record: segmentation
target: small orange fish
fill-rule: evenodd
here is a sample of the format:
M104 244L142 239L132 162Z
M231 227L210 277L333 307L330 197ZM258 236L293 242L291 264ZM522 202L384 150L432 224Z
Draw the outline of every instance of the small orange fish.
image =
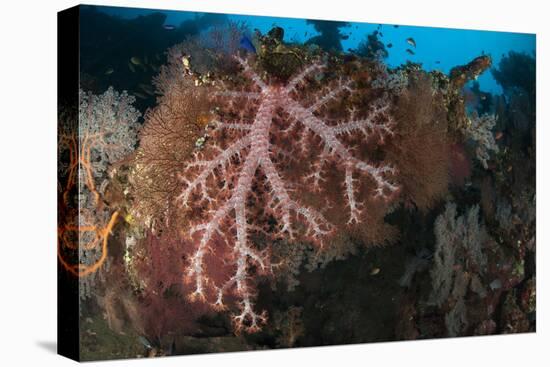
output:
M501 139L503 136L503 132L500 131L496 133L495 138L497 140Z

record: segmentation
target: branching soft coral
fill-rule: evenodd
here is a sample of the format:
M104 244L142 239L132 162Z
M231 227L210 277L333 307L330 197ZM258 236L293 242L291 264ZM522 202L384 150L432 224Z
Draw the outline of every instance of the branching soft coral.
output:
M469 124L467 124L463 130L464 135L468 138L472 139L475 143L475 149L476 157L486 170L488 167L488 160L490 160L490 151L498 153L499 149L494 137L492 131L496 123L496 115L485 115L479 116L475 113L469 120Z
M59 178L60 206L63 222L59 223L58 232L58 259L65 269L76 276L82 277L96 272L107 259L107 241L118 215L117 211L111 212L105 205L102 198L104 188L108 182L107 169L110 164L120 160L134 149L137 137L139 112L132 107L134 99L125 92L120 94L110 88L103 94L98 96L80 91L80 100L78 122L70 119L60 124L58 151L60 166Z
M434 230L436 241L434 257L434 266L431 272L433 289L431 295L431 302L439 306L447 302L453 306L444 319L450 336L459 336L467 326L465 299L468 289L482 297L485 297L486 290L480 279L486 271L487 261L485 250L487 243L491 240L483 224L479 223L479 206L476 205L468 209L464 215L458 217L456 203L447 203L445 210L435 221Z
M252 282L252 273L265 274L270 272L269 244L261 251L255 245L252 237L302 239L323 247L327 237L334 233L334 226L319 210L302 202L294 189L296 185L285 177L281 165L292 156L292 160L311 159L311 171L301 177L313 183L312 188L320 188L328 173L326 168L335 168L342 176L341 198L347 205L348 224L359 223L369 209L359 199L359 180L370 182L370 196L379 201L390 200L399 189L391 177L396 170L386 163L372 163L355 155L353 150L344 143L343 136L363 134L365 138L392 134L393 122L389 114L387 102L380 100L374 102L365 117L334 123L319 116L319 110L345 93L354 93L351 84L344 80L337 81L328 92L315 95L308 107L302 104L295 90L312 74L321 72L325 66L315 62L285 84L265 82L253 69L246 60L238 59L244 75L253 83L249 90L241 91L222 90L218 94L219 100L230 100L225 106L239 105L239 111L251 110L249 121L241 116L229 121L225 116L233 116L232 111L226 111L216 123L217 130L212 143L205 151L197 154L180 176L185 186L178 199L182 206L199 214L193 224L190 233L197 245L186 273L186 280L195 284L191 299L210 300L218 308L225 307L224 300L228 294L238 297L240 312L232 317L236 330L256 331L265 320L266 315L253 309L255 292ZM209 277L211 270L208 257L224 257L226 263L232 270L223 282L215 283ZM256 215L256 208L247 205L255 199L265 203L260 212L277 223L266 229ZM286 138L292 139L295 149L292 154L273 143Z

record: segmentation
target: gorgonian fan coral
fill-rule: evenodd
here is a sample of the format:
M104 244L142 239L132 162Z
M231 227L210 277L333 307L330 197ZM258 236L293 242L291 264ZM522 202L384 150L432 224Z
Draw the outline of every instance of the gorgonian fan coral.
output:
M132 189L132 195L137 198L131 210L131 215L140 223L148 224L153 230L160 227L169 227L169 221L175 221L179 211L174 208L174 202L173 198L179 194L180 184L177 176L184 168L189 157L195 148L196 141L204 134L206 125L210 119L210 103L207 96L208 91L204 88L195 88L194 82L190 77L185 77L181 71L175 73L169 72L180 65L172 65L172 68L163 68L157 80L159 86L158 91L161 95L158 106L147 111L145 115L146 123L140 134L140 146L135 155L134 163L129 178Z
M358 224L369 209L360 199L360 181L368 183L370 195L374 200L387 201L398 192L398 186L391 177L396 173L395 168L384 162L373 162L357 153L354 147L346 144L345 136L362 134L365 141L375 136L379 138L392 134L393 121L389 112L389 103L383 98L374 100L362 118L355 118L355 112L351 111L348 119L336 122L319 112L344 95L354 93L353 84L345 79L330 83L330 89L318 91L306 99L312 101L307 105L300 98L303 92L299 88L310 76L322 77L323 64L316 61L288 82L264 81L244 59L237 58L243 73L253 84L245 90L230 91L225 88L215 94L221 105L211 143L195 156L180 176L185 185L178 199L180 205L196 214L188 231L196 244L186 272L186 280L195 284L191 298L210 301L218 308L224 308L226 295L239 298L239 313L232 317L236 330L256 331L265 319L265 314L254 310L255 292L251 273L263 274L271 272L268 243L260 250L253 239L264 238L269 243L272 238L303 239L322 248L334 231L334 226L319 208L309 205L299 193L322 189L323 182L339 172L341 176L340 198L347 206L347 225ZM227 278L217 283L208 277L214 271L210 257L224 259L226 267L230 268ZM308 161L309 169L302 172L302 177L292 177L285 168L290 161ZM285 150L284 141L292 141L295 149L291 152ZM304 190L304 183L309 180L312 185ZM260 209L253 202L264 202Z
M433 80L429 74L413 73L406 87L402 91L396 104L395 117L396 121L395 136L387 150L389 156L399 169L400 180L402 184L402 199L408 207L414 207L426 212L434 206L444 195L447 191L449 179L450 158L447 115L441 100L443 96L441 92L436 90L432 87ZM388 86L391 91L393 86Z

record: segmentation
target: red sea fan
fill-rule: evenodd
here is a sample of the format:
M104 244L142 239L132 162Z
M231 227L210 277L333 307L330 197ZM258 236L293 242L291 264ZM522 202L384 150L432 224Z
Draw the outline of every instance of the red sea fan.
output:
M443 198L448 189L450 162L448 127L446 112L441 106L441 100L442 96L433 90L431 77L426 74L416 74L408 88L398 98L395 114L397 121L394 138L388 146L388 156L398 169L402 186L402 196L406 205L414 205L421 210L427 211Z
M185 251L190 247L180 239L174 238L169 231L159 237L149 232L145 238L138 241L132 249L133 254L130 273L134 273L139 291L138 301L134 303L134 309L131 314L133 318L132 323L140 329L142 333L150 338L160 339L170 334L185 332L190 333L197 329L196 320L210 312L208 306L199 303L191 304L185 295L190 291L181 280L181 270L185 263L186 257Z
M471 175L472 167L471 159L469 157L464 146L458 143L453 143L450 148L450 176L453 184L457 186L462 186Z

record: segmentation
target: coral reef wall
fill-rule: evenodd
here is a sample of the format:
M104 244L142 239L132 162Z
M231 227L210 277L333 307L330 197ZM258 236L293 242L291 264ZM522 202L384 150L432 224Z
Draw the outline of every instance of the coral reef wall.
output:
M79 220L60 224L58 250L60 264L81 284L82 338L92 343L107 334L114 340L133 340L128 354L155 356L198 352L254 349L526 331L534 329L535 188L534 183L534 96L530 82L507 77L516 63L531 71L530 58L511 54L493 72L505 89L506 96L492 96L469 83L492 66L490 56L481 56L444 74L424 71L421 65L410 62L393 69L384 63L385 52L341 52L342 27L348 24L311 21L322 33L305 44L283 42L284 30L277 26L266 34L249 31L243 23L214 23L206 30L187 29L184 41L172 47L153 64L150 53L131 59L126 74L143 67L153 76L151 86L141 87L143 116L135 109L136 98L110 88L100 95L80 91L79 131L60 131L59 158L70 163L60 167L60 212ZM387 51L374 32L361 47ZM149 17L138 21L160 23L161 18ZM135 91L137 80L127 83Z

